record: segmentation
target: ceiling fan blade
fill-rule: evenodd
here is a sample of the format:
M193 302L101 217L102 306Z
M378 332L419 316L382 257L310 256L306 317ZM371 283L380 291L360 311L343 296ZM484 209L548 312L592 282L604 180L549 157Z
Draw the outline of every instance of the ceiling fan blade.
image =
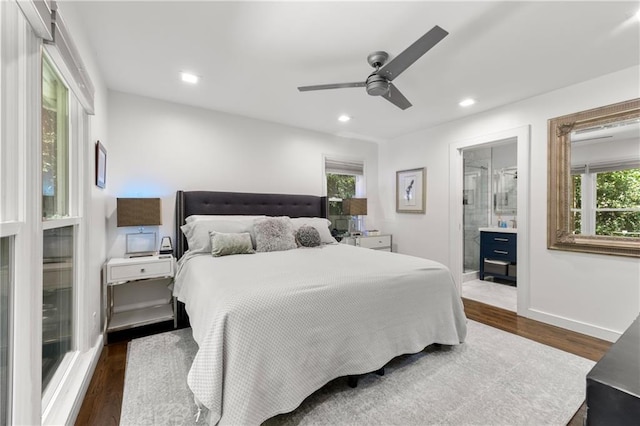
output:
M444 38L448 35L447 31L436 25L429 31L392 60L382 67L377 73L391 81L397 77L411 65Z
M389 83L389 90L387 94L382 96L385 99L398 107L403 110L404 110L412 106L412 105L407 99L393 84Z
M320 85L306 86L298 87L298 90L302 92L307 91L319 90L332 89L344 88L361 87L365 87L367 83L363 82L353 82L355 83L350 83L328 84Z

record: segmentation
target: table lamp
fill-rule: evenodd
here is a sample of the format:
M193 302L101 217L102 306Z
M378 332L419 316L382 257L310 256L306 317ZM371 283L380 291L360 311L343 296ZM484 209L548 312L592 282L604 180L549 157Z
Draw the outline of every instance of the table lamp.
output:
M367 198L350 198L343 201L343 213L352 217L352 219L349 224L349 231L351 235L361 234L363 226L363 219L359 217L367 214Z
M161 219L161 202L160 198L117 198L117 227L139 227L139 233L126 233L126 257L152 256L157 254L157 236L156 232L144 232L144 226L157 226L162 224Z

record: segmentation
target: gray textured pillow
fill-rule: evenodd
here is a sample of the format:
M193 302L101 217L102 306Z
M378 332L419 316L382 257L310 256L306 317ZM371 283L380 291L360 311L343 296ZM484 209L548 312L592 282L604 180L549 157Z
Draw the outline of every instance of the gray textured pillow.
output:
M248 232L240 233L222 233L210 231L210 237L212 250L211 251L212 256L217 257L236 254L251 254L255 253L252 246L251 236Z
M256 251L260 252L283 251L297 248L294 233L293 225L288 217L271 217L273 218L258 219L254 221L254 229L256 241Z
M297 230L296 235L296 241L299 246L306 247L318 247L321 243L321 239L319 231L315 227L303 225Z

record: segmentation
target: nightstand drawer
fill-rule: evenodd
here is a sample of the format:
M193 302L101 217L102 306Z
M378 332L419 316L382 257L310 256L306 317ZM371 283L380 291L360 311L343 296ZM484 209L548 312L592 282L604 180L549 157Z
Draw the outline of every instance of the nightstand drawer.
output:
M391 246L391 235L383 235L381 236L376 236L360 237L356 240L359 246L365 248L373 249L390 248Z
M159 277L167 277L173 275L173 258L157 260L151 262L138 261L137 262L108 265L107 270L107 282L111 283L115 282L141 279Z

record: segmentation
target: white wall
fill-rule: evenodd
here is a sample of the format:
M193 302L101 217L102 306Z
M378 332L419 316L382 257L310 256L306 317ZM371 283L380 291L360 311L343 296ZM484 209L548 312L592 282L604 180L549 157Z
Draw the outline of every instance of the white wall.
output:
M380 147L380 174L379 181L382 216L379 224L385 232L392 232L399 252L434 259L448 265L450 212L449 208L449 145L459 141L531 124L530 187L530 302L526 316L570 329L614 341L640 312L640 261L630 258L546 250L547 187L547 120L554 117L639 97L640 93L639 66L618 72L466 118L400 137ZM422 166L427 167L427 211L425 215L403 215L395 213L395 171Z
M123 255L125 251L124 235L133 229L116 227L116 197L161 197L163 225L158 229L161 236L169 235L175 241L173 226L175 190L205 190L323 195L325 183L323 172L323 155L365 160L366 187L369 204L367 223L373 226L379 207L377 196L377 177L378 147L374 143L338 137L258 120L117 92L109 92L109 139L107 166L107 181L110 197L108 202L107 249L109 257Z

